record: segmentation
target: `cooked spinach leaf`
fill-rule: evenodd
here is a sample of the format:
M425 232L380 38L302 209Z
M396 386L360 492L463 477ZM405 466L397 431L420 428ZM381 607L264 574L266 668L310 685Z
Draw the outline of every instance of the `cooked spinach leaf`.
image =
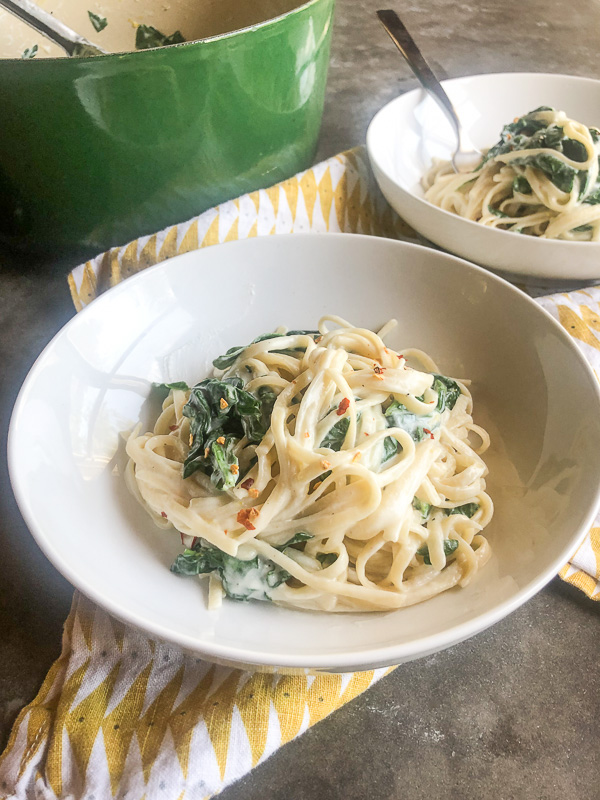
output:
M142 24L137 27L135 46L137 50L147 49L182 43L186 41L179 30L168 36L159 31L152 26Z
M383 441L383 457L381 463L384 464L390 459L397 454L400 448L398 441L394 438L390 436L391 437L386 437Z
M179 382L165 383L154 382L152 386L158 389L177 390L188 390L191 388L183 381L177 381Z
M107 19L96 14L88 10L88 15L92 25L97 32L101 32L107 25Z
M511 160L511 164L535 167L541 170L557 188L564 192L569 192L573 189L576 177L580 175L580 171L568 165L556 158L545 153L541 153L533 156L524 155Z
M299 531L292 536L292 538L285 543L281 545L277 545L275 548L283 552L287 548L295 544L307 541L315 537L311 534L304 531Z
M598 188L588 195L583 201L584 204L594 205L600 203L600 185Z
M184 464L183 477L187 478L197 470L204 471L219 490L233 487L239 479L239 462L233 450L242 437L246 436L251 443L260 442L270 425L270 415L275 398L274 392L266 386L264 391L259 390L257 397L243 389L243 383L240 378L232 377L221 380L212 378L204 380L192 388L187 402L182 412L190 421L190 449Z
M514 178L512 186L513 192L523 194L531 194L532 190L528 180L523 176L520 175Z
M444 513L448 516L453 515L463 515L469 518L472 518L479 508L479 503L469 503L453 508L448 509L444 509Z
M338 555L337 553L319 553L316 557L321 564L323 569L328 567L337 561Z
M34 44L31 48L26 48L23 52L21 56L21 60L26 60L31 59L35 57L38 51L38 45Z
M340 450L343 444L350 425L350 417L343 417L331 427L321 442L319 447L328 448L337 452Z
M413 499L412 504L413 508L421 513L422 521L426 521L429 517L432 505L421 500L415 496Z
M488 210L491 214L500 218L509 218L509 215L494 207L490 205L488 205Z
M554 185L562 191L571 192L577 179L581 192L585 186L587 175L579 170L564 163L560 159L546 153L528 154L527 150L551 149L564 155L572 161L584 163L587 159L586 147L580 142L565 136L563 127L555 124L548 125L544 119L537 118L538 112L554 110L547 107L540 107L503 127L499 140L487 153L478 168L482 167L487 161L499 155L521 151L522 155L510 161L511 165L518 165L534 167L544 172ZM520 176L513 185L514 190L526 194L531 193L531 187L527 190L528 182ZM491 213L497 212L490 208Z
M307 335L316 336L320 332L309 330L291 330L284 334L272 332L263 334L257 337L248 345L229 348L225 354L220 356L213 360L213 366L218 369L224 370L231 366L235 361L247 348L253 344L275 338L279 338L284 336L297 335ZM276 351L280 353L285 351Z
M405 405L397 401L393 401L388 407L385 412L385 416L388 422L388 427L397 427L407 432L416 443L420 442L429 434L424 431L426 429L431 432L431 428L437 424L437 415L426 414L422 415L418 415L408 410Z
M441 413L446 409L452 410L461 394L460 388L457 382L450 378L439 374L434 374L434 381L432 387L438 394L438 401L435 409Z
M270 592L290 578L289 573L271 561L259 555L247 561L227 554L201 540L178 556L171 567L171 571L177 574L188 576L217 572L222 582L223 588L227 596L235 600L245 601L251 599L271 601Z
M444 555L447 556L451 555L458 548L459 542L455 539L443 539L443 547ZM431 565L429 550L428 546L426 545L417 550L418 555L422 556L426 565Z

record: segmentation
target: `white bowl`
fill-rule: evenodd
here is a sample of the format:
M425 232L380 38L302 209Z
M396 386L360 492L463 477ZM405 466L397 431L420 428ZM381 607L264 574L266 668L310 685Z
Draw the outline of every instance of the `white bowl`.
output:
M43 551L72 584L120 619L221 663L344 671L398 663L432 653L475 634L511 612L548 582L572 553L592 521L599 502L600 448L600 394L595 377L567 333L527 296L491 273L431 249L370 237L330 234L279 236L235 242L180 256L131 278L99 298L67 324L38 358L20 392L9 431L10 478L23 516ZM221 610L207 612L203 584L171 574L168 568L181 546L177 532L158 530L127 490L121 475L125 461L120 432L131 429L141 415L147 420L151 381L196 380L206 375L214 356L280 324L312 328L325 312L340 314L357 324L375 327L394 316L400 321L390 345L423 347L446 374L472 378L476 420L490 430L494 443L486 459L490 469L489 490L497 509L488 531L494 557L467 588L451 590L423 604L394 612L338 615L291 610L260 602L240 603L226 600Z
M443 210L425 201L420 180L435 158L450 159L455 145L455 138L449 123L437 104L423 89L417 89L404 94L383 107L372 120L367 133L367 148L375 176L384 195L392 207L419 233L444 249L489 268L537 279L600 280L600 243L547 240L488 227ZM600 81L581 77L527 73L509 73L472 76L443 81L443 85L454 105L462 123L479 149L488 148L497 141L503 125L541 105L548 105L564 111L571 117L588 125L600 126Z

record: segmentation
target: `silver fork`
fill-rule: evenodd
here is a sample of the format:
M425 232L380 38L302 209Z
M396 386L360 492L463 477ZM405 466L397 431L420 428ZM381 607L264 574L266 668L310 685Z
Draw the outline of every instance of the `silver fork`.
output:
M451 101L424 58L412 37L394 10L377 10L377 15L384 28L404 58L423 87L439 105L453 126L457 139L457 146L451 161L455 172L460 173L470 172L481 162L482 152L474 145L461 123Z

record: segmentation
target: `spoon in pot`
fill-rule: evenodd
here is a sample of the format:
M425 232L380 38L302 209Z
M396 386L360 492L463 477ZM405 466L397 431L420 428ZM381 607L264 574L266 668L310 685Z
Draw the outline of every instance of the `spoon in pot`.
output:
M474 145L460 122L456 112L448 96L428 65L412 37L396 13L392 10L377 10L377 15L384 28L408 64L423 87L439 105L453 126L457 139L457 146L451 161L455 172L460 173L470 172L479 164L482 158L482 154Z
M13 14L66 51L68 55L77 57L86 56L104 55L108 52L93 44L29 0L0 0L0 6Z

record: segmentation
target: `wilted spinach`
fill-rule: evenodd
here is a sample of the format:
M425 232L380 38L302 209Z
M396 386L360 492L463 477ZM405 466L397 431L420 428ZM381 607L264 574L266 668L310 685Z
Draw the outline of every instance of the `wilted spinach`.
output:
M553 111L550 107L542 106L503 127L499 140L487 153L478 168L496 156L519 151L523 154L511 160L511 165L530 166L541 170L560 191L571 192L577 179L579 191L584 191L587 180L587 173L577 169L546 153L528 154L527 150L550 149L562 154L574 162L586 162L588 153L582 142L566 137L563 128L555 124L548 125L544 119L536 118L537 113L541 111ZM531 194L531 188L524 176L518 176L513 184L513 189L524 194Z
M165 383L154 382L153 385L156 389L179 390L188 390L191 388L183 381L177 381L179 382Z
M458 540L452 539L443 539L443 551L445 556L452 555L457 548L459 544ZM427 565L431 565L429 550L428 546L426 545L417 550L417 554L423 557L424 563Z
M88 14L90 21L94 28L97 32L101 32L106 27L108 23L106 18L98 15L88 10Z
M318 562L320 562L323 569L328 567L337 561L338 555L337 553L320 553L316 555Z
M441 413L446 409L452 410L461 394L460 388L457 382L452 379L442 375L434 373L434 380L432 386L433 390L438 393L438 401L435 409Z
M219 575L226 595L235 600L245 601L251 599L271 601L270 592L290 578L290 574L273 562L258 555L254 559L245 560L229 555L201 540L178 556L171 567L172 572L186 576L205 574L215 572Z
M286 542L284 544L275 546L276 549L283 552L287 548L299 543L308 541L313 538L313 535L305 531L300 531L296 533Z
M425 522L429 517L432 505L421 500L415 496L412 501L412 505L414 509L420 512L423 522Z
M140 24L137 28L135 46L137 50L147 49L182 43L186 41L179 30L168 36L159 31L152 26Z
M343 417L331 427L321 442L319 447L328 448L337 452L341 449L348 431L350 423L350 417Z
M247 348L253 344L275 338L293 335L309 335L314 336L318 335L319 331L301 330L291 330L284 334L273 332L263 334L257 337L248 345L229 348L225 354L220 356L213 360L213 366L218 369L223 370L232 365L235 361ZM275 351L278 352L286 352L284 351Z
M448 516L453 515L463 515L469 518L472 518L479 508L479 504L474 502L461 505L454 508L448 508L444 509L444 513Z
M268 430L272 408L276 398L275 393L268 387L260 387L256 396L246 391L240 378L232 377L221 380L212 378L204 380L192 388L187 402L182 412L190 421L190 447L183 469L183 477L187 478L197 470L201 470L210 477L217 489L225 489L234 486L239 478L239 463L234 451L236 445L244 435L252 443L259 442Z

